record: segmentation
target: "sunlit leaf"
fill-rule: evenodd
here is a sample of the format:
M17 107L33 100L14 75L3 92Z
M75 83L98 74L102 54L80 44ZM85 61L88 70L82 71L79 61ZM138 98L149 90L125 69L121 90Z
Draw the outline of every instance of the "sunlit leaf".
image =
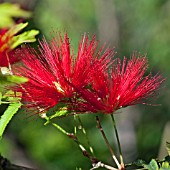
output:
M149 170L159 170L158 164L157 163L155 159L152 159L148 165L144 165L144 168L147 168Z
M37 30L29 30L31 31L27 31L23 33L13 37L12 39L13 41L13 45L12 43L11 49L13 49L22 44L25 43L35 42L36 40L35 36L39 34L39 31Z
M0 121L0 138L2 138L2 136L7 125L10 121L14 115L18 110L21 106L21 103L11 103L5 111L3 115L1 116Z
M28 22L24 23L17 24L13 26L8 30L7 34L11 36L13 36L18 33L25 28L28 24Z
M68 112L67 108L65 103L58 103L57 105L52 108L50 108L47 112L48 117L51 119L56 118L54 117L59 117L63 115L66 115Z
M8 86L12 85L16 83L19 84L27 82L29 80L27 78L13 75L4 75L0 74L0 92L4 91L4 87L7 86Z
M170 143L168 142L166 142L166 147L169 157L170 155Z
M10 85L12 83L13 84L14 83L18 83L18 84L27 82L29 80L27 78L19 76L13 75L4 75L0 74L0 86L5 85Z
M4 36L9 37L11 37L9 41L10 50L11 49L13 49L20 45L24 43L32 42L36 41L36 40L35 36L39 34L39 31L37 30L33 30L35 29L27 31L26 31L20 34L18 34L19 32L25 28L28 24L29 23L19 23L21 24L17 24L13 26L8 30Z
M3 3L1 4L0 5L0 28L9 27L10 27L15 24L14 19L13 21L13 17L24 18L29 18L31 15L31 13L27 11L21 9L19 5L17 4Z
M170 170L170 164L167 162L163 162L161 167L160 170Z
M15 103L13 102L19 102L21 100L22 94L21 92L15 92L11 90L6 91L2 96L2 104L3 102L4 101L11 102Z
M64 116L70 113L68 112L66 107L65 107L61 109L57 111L56 111L54 115L50 116L50 120L51 119L58 117Z

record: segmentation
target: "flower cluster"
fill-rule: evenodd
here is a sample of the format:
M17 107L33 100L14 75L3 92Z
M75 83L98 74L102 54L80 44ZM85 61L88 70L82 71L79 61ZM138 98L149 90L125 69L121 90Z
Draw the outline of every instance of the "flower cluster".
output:
M120 108L141 103L144 104L145 100L149 97L153 97L158 89L160 85L164 80L161 75L157 74L153 77L150 73L148 76L143 77L146 72L148 66L146 57L136 56L138 54L134 53L128 63L125 57L121 63L121 59L116 59L113 64L109 75L105 72L99 70L92 75L92 89L86 89L82 91L83 95L86 100L83 103L84 110L96 112L100 112L108 114L108 113L112 113ZM82 105L82 102L79 104Z
M22 92L24 101L27 107L36 108L38 107L46 111L51 108L60 103L65 103L70 111L75 111L79 113L86 112L94 113L99 112L106 114L110 114L120 108L140 103L144 103L147 98L154 95L164 80L161 75L157 74L153 76L150 74L144 77L144 75L148 66L147 58L138 55L134 53L129 61L124 57L123 61L114 58L116 52L110 48L105 48L105 46L99 47L99 43L94 36L90 41L88 36L83 36L79 44L77 55L75 53L72 47L71 47L69 38L66 33L63 38L60 33L48 44L45 39L41 41L38 50L36 50L30 47L24 48L18 51L16 55L22 59L22 64L19 64L13 67L14 72L16 75L23 76L29 79L29 81L22 85L18 85L13 88L17 91Z

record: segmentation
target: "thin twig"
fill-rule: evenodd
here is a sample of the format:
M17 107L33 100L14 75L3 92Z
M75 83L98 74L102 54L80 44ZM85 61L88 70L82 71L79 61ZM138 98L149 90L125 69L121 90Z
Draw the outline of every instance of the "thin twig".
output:
M97 169L101 167L105 168L109 170L119 170L115 168L110 166L111 165L107 165L101 162L96 163L98 164L93 165L93 168L89 169L92 170Z
M66 135L70 138L74 140L74 142L76 142L81 150L83 154L83 155L87 157L91 160L92 164L97 164L95 163L100 162L93 156L91 156L91 155L81 144L78 139L75 135L76 134L70 133L69 133L66 131L61 127L55 123L51 122L48 118L49 117L44 118L47 120L47 123L44 124L46 124L50 123L61 132Z
M118 145L119 152L120 154L120 158L121 166L124 170L124 163L122 153L120 142L118 133L115 119L114 118L113 114L111 114L111 116L114 128L117 141Z
M77 117L80 124L81 128L82 131L85 136L89 149L92 155L94 156L94 152L89 140L87 133L84 127L79 115L76 115L76 117Z
M46 118L46 119L48 123L46 124L51 123L53 123L51 124L61 132L66 135L70 138L74 140L74 142L76 142L81 150L84 156L85 156L90 159L91 163L92 161L93 168L90 170L96 169L100 167L107 168L105 169L112 170L119 170L115 168L105 164L100 161L98 161L96 157L92 156L84 147L78 140L78 139L73 133L69 133L65 131L65 130L55 123L50 122L48 118Z
M97 126L101 133L103 137L110 152L112 156L112 157L119 169L121 169L121 166L114 153L112 149L106 136L101 125L100 121L98 116L96 116L97 125L99 126Z

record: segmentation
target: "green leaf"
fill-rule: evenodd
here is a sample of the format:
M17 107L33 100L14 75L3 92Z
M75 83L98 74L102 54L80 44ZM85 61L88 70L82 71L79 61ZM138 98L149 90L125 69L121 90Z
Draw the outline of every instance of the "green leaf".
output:
M17 24L13 26L8 30L7 35L13 36L25 28L28 24L28 22L24 23Z
M13 17L24 18L29 18L31 16L31 12L26 11L21 9L19 5L17 4L4 3L0 4L0 28L9 27L13 26L15 23L13 19Z
M19 84L24 83L28 81L28 79L24 77L12 75L4 75L0 74L0 92L3 92L4 91L4 87L6 86L10 86L15 84L15 83Z
M159 170L158 164L157 163L155 159L152 159L148 165L146 165L145 163L144 168L147 168L149 170Z
M161 167L160 170L170 170L170 164L169 163L165 161L166 162L163 162Z
M69 114L69 113L66 107L63 107L63 108L55 112L56 113L48 118L52 119L58 117L64 116L68 114Z
M20 102L22 95L22 93L20 92L15 92L11 90L9 90L4 94L3 94L1 103L2 102L3 103L8 102L9 103Z
M27 78L19 76L11 75L12 76L7 76L7 81L11 82L12 83L18 83L18 84L27 82L29 80Z
M35 36L39 34L39 31L37 30L31 29L33 30L26 31L20 34L18 34L19 32L25 28L28 24L29 23L19 23L21 24L17 24L13 26L4 34L2 38L4 39L8 39L8 42L6 44L10 50L11 50L24 43L33 42L37 41L36 40Z
M39 34L39 31L37 30L29 30L31 31L27 31L23 33L13 37L12 39L13 43L11 46L11 49L13 49L20 45L24 43L35 42L36 40L35 36Z
M65 103L59 103L52 108L47 111L47 114L50 119L54 119L52 118L63 116L68 114L71 112L68 112L67 108Z
M1 87L3 85L9 85L14 83L18 83L18 84L27 82L29 80L27 78L19 76L11 75L4 75L0 74L0 83Z
M166 142L166 147L169 157L170 155L170 143L168 142Z
M9 29L7 33L3 36L11 37L9 44L11 45L9 45L11 50L12 49L13 49L20 45L24 43L31 42L35 42L36 40L35 36L39 34L39 31L37 30L33 30L35 29L27 31L26 31L20 34L18 34L19 32L25 28L28 24L29 23L21 23L16 25L15 25ZM16 35L17 34L19 35Z
M10 121L14 115L18 110L21 106L21 103L11 103L5 111L3 115L1 116L0 121L0 138L2 138L2 136L7 125Z

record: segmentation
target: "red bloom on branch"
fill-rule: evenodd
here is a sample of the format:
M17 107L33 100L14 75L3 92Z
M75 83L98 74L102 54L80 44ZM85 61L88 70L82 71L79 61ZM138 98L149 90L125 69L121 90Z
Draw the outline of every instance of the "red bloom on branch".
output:
M42 108L46 110L55 106L59 102L68 102L72 103L79 94L79 89L83 89L90 83L91 79L89 78L96 69L96 65L100 65L101 69L107 69L108 65L112 62L110 56L114 55L114 50L107 48L104 52L103 47L98 49L98 44L94 36L90 42L88 36L83 36L82 40L80 41L77 56L75 56L72 49L70 45L69 39L66 33L63 39L60 33L57 37L52 40L49 45L44 39L41 43L37 53L33 48L23 48L17 52L17 56L22 59L22 65L18 65L13 68L15 74L26 77L30 80L21 86L15 87L15 90L22 92L23 96L23 100L27 103L27 107L38 107Z
M11 37L9 33L8 35L8 31L7 29L3 29L1 30L0 31L0 66L3 67L8 67L8 64L11 63L11 64L15 62L16 60L17 59L13 56L8 57L10 56L8 55L12 55L8 52L11 50L11 42L10 44L12 36Z
M143 77L148 67L147 57L136 57L136 54L133 54L132 58L128 62L125 57L121 63L121 59L116 59L112 67L111 73L109 77L105 70L97 69L99 70L92 75L92 86L87 89L82 89L81 92L83 99L75 104L75 110L84 111L96 112L100 112L106 114L110 114L119 109L120 108L141 103L143 105L148 97L153 97L160 86L164 80L161 75L157 74L154 76L150 75Z

